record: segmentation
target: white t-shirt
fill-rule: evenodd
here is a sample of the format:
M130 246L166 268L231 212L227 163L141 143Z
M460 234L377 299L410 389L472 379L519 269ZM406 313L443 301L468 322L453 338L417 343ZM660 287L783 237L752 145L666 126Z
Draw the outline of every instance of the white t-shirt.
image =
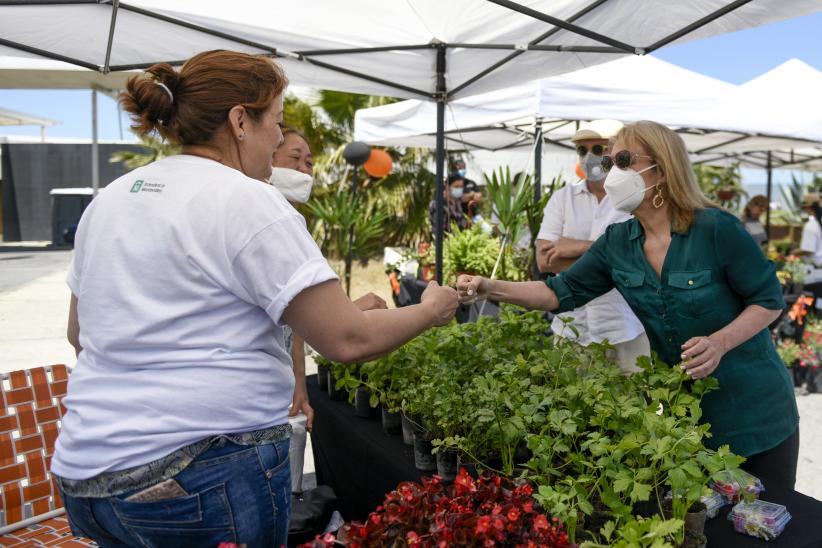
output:
M804 225L800 244L800 250L811 253L814 264L818 266L822 266L822 229L819 223L815 217L812 216Z
M562 237L581 240L595 241L612 224L630 219L630 215L614 209L608 195L600 202L587 188L587 184L583 181L572 185L567 185L555 192L545 207L543 219L537 239L554 241ZM615 289L572 311L557 315L552 324L553 331L563 337L577 340L584 345L605 340L615 344L632 340L644 332L644 328L619 292ZM564 324L563 319L573 318L573 325L579 332L579 338Z
M276 189L211 160L180 154L137 169L114 181L95 198L83 216L78 229L68 283L77 299L82 351L69 381L65 415L51 466L56 475L81 480L105 471L120 470L147 463L213 434L249 431L287 423L287 410L293 395L294 376L283 344L281 316L291 300L305 288L337 278L306 229L305 222Z

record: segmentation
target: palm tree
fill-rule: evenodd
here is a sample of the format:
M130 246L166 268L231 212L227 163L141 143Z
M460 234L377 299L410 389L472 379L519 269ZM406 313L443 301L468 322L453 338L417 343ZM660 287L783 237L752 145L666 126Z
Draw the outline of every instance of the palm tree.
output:
M109 161L111 163L123 163L130 170L141 167L160 159L179 153L181 149L181 146L170 144L152 135L149 135L144 137L140 137L140 145L146 149L146 152L126 151L117 151L111 154Z

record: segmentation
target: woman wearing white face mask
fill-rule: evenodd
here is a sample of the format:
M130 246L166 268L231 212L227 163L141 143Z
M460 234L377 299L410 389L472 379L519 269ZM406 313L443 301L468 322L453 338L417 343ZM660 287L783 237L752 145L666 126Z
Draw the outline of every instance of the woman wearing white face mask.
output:
M749 458L743 467L772 485L793 488L798 454L798 416L791 382L770 338L767 326L777 318L784 304L773 267L739 221L728 212L712 206L699 189L682 140L676 133L655 122L636 122L619 132L602 166L609 172L604 186L616 208L634 214L634 219L611 226L569 270L544 282L512 283L467 276L460 277L457 288L463 302L471 302L480 296L534 308L563 312L584 304L611 289L617 287L644 326L652 347L667 364L680 364L694 379L712 375L720 381L720 389L708 394L702 402L703 419L711 424L713 437L705 442L713 447L728 443L733 451Z
M269 182L282 193L285 198L294 205L305 203L309 200L313 184L313 156L308 142L304 135L290 127L284 126L282 130L283 141L272 156L272 172ZM309 402L306 386L304 340L287 326L284 330L284 338L287 352L291 355L295 379L294 396L289 415L292 417L301 412L306 415L306 429L312 430L314 412ZM352 302L362 311L387 309L386 302L374 293L370 292ZM291 486L295 492L300 491L300 485Z

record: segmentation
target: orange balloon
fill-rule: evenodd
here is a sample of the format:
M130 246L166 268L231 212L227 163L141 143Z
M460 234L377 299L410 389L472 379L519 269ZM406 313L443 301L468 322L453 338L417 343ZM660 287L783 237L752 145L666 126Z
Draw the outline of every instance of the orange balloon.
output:
M585 179L586 178L581 166L581 163L578 161L576 165L575 172L577 176L581 179Z
M392 160L390 155L383 150L377 149L372 149L369 158L363 165L363 167L368 174L373 177L380 178L384 177L391 173L392 169Z

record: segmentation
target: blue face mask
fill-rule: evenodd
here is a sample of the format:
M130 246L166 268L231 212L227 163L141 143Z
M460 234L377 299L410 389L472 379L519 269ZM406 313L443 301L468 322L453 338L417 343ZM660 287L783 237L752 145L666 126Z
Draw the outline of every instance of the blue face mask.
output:
M463 188L459 187L457 188L452 188L450 192L452 198L456 199L460 199L462 197L463 193Z
M461 169L457 170L457 172L460 176L464 177L466 174L466 169L462 168L464 169Z

